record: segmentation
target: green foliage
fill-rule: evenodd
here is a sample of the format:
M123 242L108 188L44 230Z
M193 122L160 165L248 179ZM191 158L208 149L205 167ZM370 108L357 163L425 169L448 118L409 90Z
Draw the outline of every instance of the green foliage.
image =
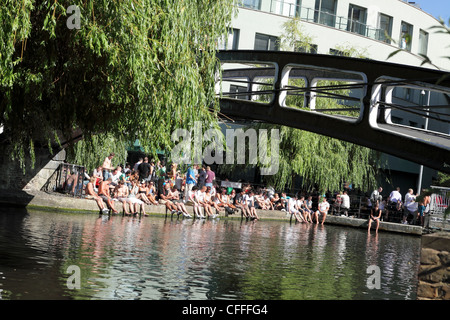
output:
M313 37L307 34L302 27L300 18L296 17L283 23L283 32L279 39L279 46L281 50L286 51L301 51L309 53L312 49L312 45Z
M301 177L301 187L309 191L316 190L323 192L328 190L335 191L342 190L343 183L350 182L356 187L366 191L376 186L376 169L374 164L377 160L377 154L371 150L357 145L309 132L289 127L267 124L259 124L251 127L257 130L262 129L278 129L280 134L279 159L279 171L274 175L264 176L264 183L272 186L277 190L289 189L293 187L293 181L296 176ZM239 165L227 165L220 168L225 172L231 172L239 168ZM264 167L263 163L258 163L257 167Z
M111 152L115 153L112 163L113 166L122 165L126 163L128 141L122 139L118 139L115 135L107 133L108 134L97 135L78 141L73 148L67 148L67 159L69 163L73 163L83 165L89 173L102 164L104 160Z
M22 160L30 150L31 140L54 146L66 141L70 144L75 130L80 129L86 139L91 139L90 143L97 141L91 138L100 135L112 135L119 141L133 141L137 136L148 153L156 154L156 149L169 148L172 144L170 135L174 128L191 126L195 120L215 124L218 105L214 92L216 59L215 55L216 41L225 31L234 9L232 0L163 1L149 0L118 1L80 0L39 1L25 0L4 0L0 10L2 25L0 32L0 126L5 127L1 139L10 143L12 156ZM78 5L81 11L81 29L69 29L65 23L70 16L66 11L70 5Z
M446 174L441 172L438 172L437 181L434 181L434 185L439 186L446 187L450 187L450 174Z
M365 59L367 58L369 53L368 53L367 49L363 48L354 47L353 45L346 43L348 44L344 44L338 45L334 48L343 54L343 56L356 58Z

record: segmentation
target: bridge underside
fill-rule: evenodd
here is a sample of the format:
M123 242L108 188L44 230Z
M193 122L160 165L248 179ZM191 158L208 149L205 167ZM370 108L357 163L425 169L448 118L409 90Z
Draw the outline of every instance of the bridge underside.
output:
M247 51L222 51L217 54L222 66L222 78L220 84L220 112L234 120L258 121L292 127L313 132L360 145L418 163L443 172L450 173L450 107L448 102L430 106L430 96L434 97L438 95L446 102L450 96L450 78L445 78L446 72L362 59L333 56L287 52ZM393 121L392 110L399 110L425 120L426 124L424 128L398 124ZM420 95L420 104L411 102L399 104L398 92ZM439 127L441 132L428 129L428 120Z

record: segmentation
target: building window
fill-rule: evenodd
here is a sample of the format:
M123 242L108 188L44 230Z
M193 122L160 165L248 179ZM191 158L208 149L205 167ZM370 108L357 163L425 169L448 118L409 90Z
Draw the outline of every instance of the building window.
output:
M333 27L335 26L336 10L336 4L337 0L316 0L315 3L314 22L322 24Z
M349 8L348 14L347 31L348 31L364 35L366 34L366 26L367 10L368 9L351 4L350 3Z
M392 28L393 18L390 16L383 14L380 13L379 18L379 31L378 40L385 42L389 44L391 43L392 33Z
M331 48L329 50L330 55L341 56L346 56L345 52L343 52L343 51Z
M234 29L234 28L228 30L228 34L226 38L222 38L219 42L218 50L236 50L238 49L240 30L238 29Z
M423 55L427 55L428 41L428 33L423 30L420 30L419 35L419 49L418 53Z
M315 44L310 44L307 46L303 46L299 44L297 44L294 49L294 52L306 53L310 53L317 54L318 50L318 46Z
M277 37L263 34L256 33L255 37L254 50L265 50L274 51L279 50L279 42Z
M417 122L413 121L410 120L409 122L409 126L413 127L417 127L415 128L419 127Z
M239 5L245 8L260 10L261 8L261 0L240 0Z
M402 20L401 27L400 44L400 48L410 52L411 50L412 39L413 33L413 26L410 24L403 21Z
M402 124L403 120L402 118L394 116L391 116L391 121L396 124Z

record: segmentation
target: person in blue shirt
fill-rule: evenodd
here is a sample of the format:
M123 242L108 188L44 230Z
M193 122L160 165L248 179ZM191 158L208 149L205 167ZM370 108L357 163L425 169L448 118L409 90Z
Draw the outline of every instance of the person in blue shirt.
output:
M184 190L185 194L184 199L187 200L188 198L189 193L192 189L197 183L196 177L195 174L195 170L197 169L197 165L192 165L194 166L189 166L186 175L186 185Z

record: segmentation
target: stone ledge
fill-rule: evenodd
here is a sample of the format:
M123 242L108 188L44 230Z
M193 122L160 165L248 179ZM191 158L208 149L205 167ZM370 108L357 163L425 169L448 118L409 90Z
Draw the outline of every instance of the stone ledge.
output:
M6 191L0 193L0 203L23 206L33 208L50 208L64 210L86 212L99 212L96 202L94 200L77 198L66 195L49 193L41 191L18 191L16 192ZM329 224L367 229L368 220L356 218L330 215L328 215L324 224ZM380 222L379 230L414 235L422 235L422 228L419 226L405 225L397 223L385 222ZM258 216L263 220L295 221L290 215L283 211L273 210L257 210ZM165 213L165 205L145 205L146 213L160 215ZM232 215L227 216L227 219L241 219L241 215L239 212ZM122 204L115 202L115 207L118 211L122 210ZM187 206L189 212L192 214L193 210L191 206ZM225 217L223 210L218 216Z

